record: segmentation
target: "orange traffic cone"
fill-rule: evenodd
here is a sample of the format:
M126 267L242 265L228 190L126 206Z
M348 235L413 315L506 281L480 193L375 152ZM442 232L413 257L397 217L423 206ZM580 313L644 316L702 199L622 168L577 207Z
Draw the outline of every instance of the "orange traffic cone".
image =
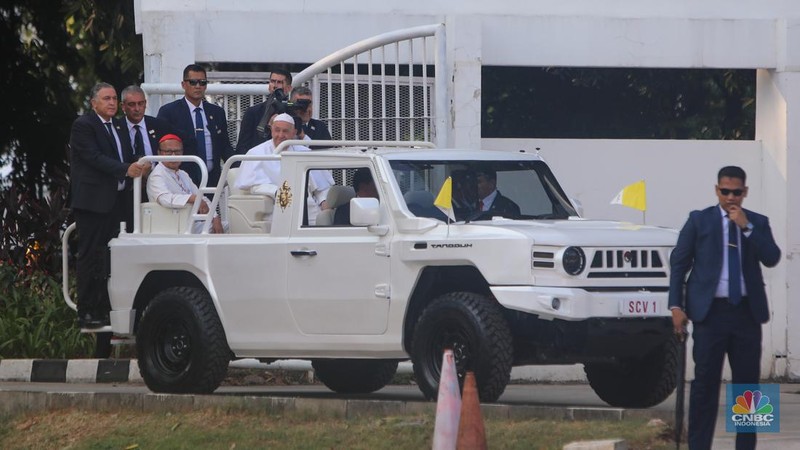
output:
M444 352L438 393L434 433L432 450L452 450L456 448L461 407L461 400L453 353L451 349L445 349Z
M456 448L459 450L486 450L487 446L484 427L474 372L468 371L466 375L463 391L459 428Z

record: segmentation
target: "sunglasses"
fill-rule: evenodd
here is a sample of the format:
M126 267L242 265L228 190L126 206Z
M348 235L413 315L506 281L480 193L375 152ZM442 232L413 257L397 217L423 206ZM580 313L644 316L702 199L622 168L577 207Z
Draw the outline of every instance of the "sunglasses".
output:
M731 194L732 194L736 197L742 196L745 190L741 189L734 189L720 188L719 190L722 196L727 196Z
M200 80L194 79L185 79L187 80L183 80L188 83L192 86L197 86L198 84L201 86L207 86L209 80L205 79L198 79Z

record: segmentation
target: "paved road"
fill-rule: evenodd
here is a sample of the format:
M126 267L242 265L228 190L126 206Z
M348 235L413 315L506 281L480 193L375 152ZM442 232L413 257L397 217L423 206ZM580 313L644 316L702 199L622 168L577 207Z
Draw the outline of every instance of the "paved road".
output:
M674 395L661 404L647 410L623 410L609 407L598 398L587 384L527 384L523 385L509 385L498 403L503 411L527 411L538 417L549 414L564 417L564 411L576 411L573 416L596 417L629 417L634 416L657 417L667 420L673 417ZM319 385L287 386L222 386L212 397L262 397L292 399L302 399L324 403L341 403L344 398L353 401L370 400L370 410L393 412L397 408L384 408L375 405L411 404L417 405L423 410L427 407L433 408L431 403L425 403L421 394L415 386L389 386L373 394L353 396L340 396ZM800 450L800 384L781 384L781 433L759 434L759 450ZM38 392L120 394L148 397L149 392L143 385L134 383L104 384L0 382L0 395L4 392ZM724 412L720 406L714 450L734 449L734 435L725 432ZM187 396L163 396L158 396L158 402L185 401ZM724 389L720 397L723 402L725 397Z

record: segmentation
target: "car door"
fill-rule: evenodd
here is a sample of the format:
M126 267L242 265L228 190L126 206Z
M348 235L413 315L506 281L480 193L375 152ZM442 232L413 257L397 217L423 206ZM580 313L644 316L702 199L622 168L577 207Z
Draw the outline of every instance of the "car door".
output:
M379 234L363 226L337 225L303 225L313 221L297 217L291 229L288 244L287 282L289 303L296 323L302 333L316 335L379 335L386 331L390 302L390 264L389 245L391 233ZM358 167L333 168L338 184L345 184ZM303 176L307 181L311 170L307 167ZM381 220L387 220L384 212ZM327 167L315 169L332 170ZM307 214L308 208L302 213Z

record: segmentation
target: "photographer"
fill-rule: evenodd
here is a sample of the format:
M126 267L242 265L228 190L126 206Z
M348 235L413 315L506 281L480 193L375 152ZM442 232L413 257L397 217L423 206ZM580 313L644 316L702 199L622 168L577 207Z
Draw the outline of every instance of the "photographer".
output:
M331 135L325 123L319 120L312 118L313 111L312 92L308 87L302 86L295 88L291 93L292 107L293 111L292 114L302 118L304 134L314 140L331 140Z
M239 135L236 147L236 153L244 154L253 147L272 138L268 124L271 117L275 114L286 111L279 110L286 102L288 95L292 90L292 74L285 69L274 69L270 75L269 80L269 94L266 100L247 109L242 119Z

